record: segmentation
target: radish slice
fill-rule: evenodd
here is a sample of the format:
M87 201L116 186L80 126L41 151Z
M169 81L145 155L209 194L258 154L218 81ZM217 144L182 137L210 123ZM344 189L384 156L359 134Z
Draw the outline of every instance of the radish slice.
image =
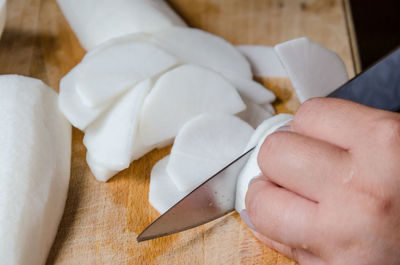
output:
M95 107L108 102L118 96L132 86L140 81L154 76L174 66L178 63L175 58L154 45L142 42L130 42L128 43L118 43L86 56L78 66L75 85L78 93L84 104L90 107Z
M112 170L105 167L96 162L89 152L87 152L86 156L86 160L89 167L93 175L98 181L105 182L119 172L118 170Z
M275 110L272 104L268 103L263 103L265 104L259 104L259 106L270 113L271 115L272 116L276 114Z
M240 119L231 115L216 113L209 113L200 115L186 123L178 133L171 151L170 160L167 166L167 172L179 190L184 191L191 191L207 179L231 162L242 153L250 137L254 131L252 127Z
M269 90L257 82L251 80L233 76L225 76L229 81L238 91L240 95L249 99L258 104L270 103L274 101L276 98L273 92Z
M300 38L291 40L275 46L275 50L279 57L291 80L301 103L310 98L327 96L330 93L343 84L348 81L348 77L344 63L336 53L306 38Z
M175 27L159 31L153 32L153 36L149 41L153 42L178 58L183 62L197 64L211 69L225 76L235 76L247 79L252 79L252 74L250 66L245 57L236 50L236 48L222 38L199 29Z
M6 13L7 5L6 0L0 0L0 36L1 36L4 29L4 28L6 21Z
M136 134L138 125L139 115L142 104L150 89L152 84L151 80L147 79L134 87L117 102L106 114L89 126L86 130L83 142L93 158L97 163L111 170L121 170L129 167L131 160L134 144L134 140L137 139Z
M67 195L70 176L71 136L71 126L60 112L57 103L57 95L53 90L37 79L14 75L2 75L0 79L0 147L0 180L1 184L0 201L0 259L2 264L44 264L53 242L63 213Z
M246 109L243 111L237 114L237 116L249 124L254 128L256 128L265 120L269 118L275 114L272 114L268 111L263 108L259 105L245 98L243 98L244 101L246 105Z
M176 26L186 26L180 17L162 0L115 0L111 1L107 0L57 0L58 3L64 15L67 19L71 27L77 36L81 44L86 50L90 50L97 45L113 38L136 32L146 32Z
M151 175L149 189L149 201L152 206L161 214L165 212L188 194L190 192L183 192L179 190L174 184L167 172L166 168L169 162L169 156L166 156L155 164L151 171Z
M194 65L183 65L172 70L161 76L157 81L152 90L146 99L143 105L140 122L140 137L144 144L151 146L174 138L180 129L187 121L200 114L206 112L221 112L229 114L235 114L245 109L245 105L233 86L218 74L205 68Z
M240 213L241 210L245 209L245 198L248 188L249 183L251 179L259 175L261 171L258 165L257 158L259 150L265 139L268 135L274 132L274 131L288 122L294 117L288 114L279 114L266 120L258 127L251 137L249 141L245 150L248 150L253 147L256 146L255 150L254 150L245 166L243 168L238 177L237 183L236 198L235 209Z
M245 45L235 46L246 58L249 62L251 66L253 74L260 77L287 77L287 74L275 52L274 47L262 46Z
M86 129L86 127L99 117L101 114L111 107L111 106L118 98L106 104L101 105L97 107L91 108L85 105L82 101L76 90L75 83L76 85L76 69L74 69L71 71L61 79L60 86L60 94L58 98L58 101L60 109L70 122L74 126L82 131Z

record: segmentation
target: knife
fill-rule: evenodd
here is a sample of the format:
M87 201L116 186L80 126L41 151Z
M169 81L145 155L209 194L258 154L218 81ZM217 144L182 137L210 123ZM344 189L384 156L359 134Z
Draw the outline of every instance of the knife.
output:
M221 217L234 210L236 193L236 182L240 171L247 161L254 148L252 148L233 161L224 168L200 185L185 197L168 210L145 229L141 233L137 238L137 242L153 239L183 231L196 227ZM397 49L331 93L326 97L341 98L349 100L375 108L392 111L400 111L400 48Z

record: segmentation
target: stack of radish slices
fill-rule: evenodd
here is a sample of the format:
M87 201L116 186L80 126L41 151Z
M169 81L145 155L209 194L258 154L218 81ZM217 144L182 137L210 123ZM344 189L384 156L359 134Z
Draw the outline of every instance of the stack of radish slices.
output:
M62 111L74 126L85 132L84 143L87 148L87 154L89 165L96 178L101 181L106 181L116 173L128 167L130 162L139 158L153 149L169 145L184 125L199 115L206 113L237 115L255 127L265 119L274 115L271 103L275 98L274 94L253 80L250 65L243 55L233 46L221 38L197 29L183 28L176 27L151 34L134 34L118 39L114 39L89 52L78 65L61 80L59 104Z
M61 110L74 126L85 132L84 143L87 149L87 162L98 181L105 181L151 150L169 145L175 140L170 156L161 160L153 169L150 187L150 202L159 212L163 212L194 188L252 146L259 145L267 135L291 118L286 115L276 115L271 103L276 99L272 92L253 80L253 75L264 77L290 77L301 103L311 97L324 96L348 80L344 64L336 54L305 38L295 39L273 47L257 46L241 46L235 47L223 39L199 29L190 28L162 1L149 0L117 1L111 4L106 1L85 0L83 7L73 1L57 0L83 46L89 50L84 59L61 80L59 103ZM242 207L248 180L259 170L256 164L257 151L252 157L242 173L238 183L238 208ZM101 14L105 15L115 13L111 22L100 20ZM109 25L121 25L116 33Z

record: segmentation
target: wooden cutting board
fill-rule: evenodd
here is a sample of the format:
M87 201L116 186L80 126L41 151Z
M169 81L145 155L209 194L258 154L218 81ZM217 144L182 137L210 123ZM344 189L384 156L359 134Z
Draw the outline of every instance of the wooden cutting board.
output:
M79 130L73 129L71 179L65 211L55 241L46 264L294 264L294 262L259 243L241 221L237 213L233 213L210 223L186 232L155 240L138 244L135 239L139 232L154 220L159 214L147 203L149 176L153 165L170 151L170 147L154 151L134 163L107 183L99 183L92 176L85 161L85 149L82 143L83 135ZM344 59L350 77L358 70L358 64L347 0L171 0L170 4L184 19L191 26L203 29L223 37L234 44L244 44L273 45L297 37L305 36L335 51ZM79 62L85 53L67 23L54 0L9 0L7 22L0 44L0 74L15 73L39 78L57 90L59 81L71 68ZM293 112L298 105L291 91L291 83L285 79L260 80L278 93L279 99L276 106L280 112Z

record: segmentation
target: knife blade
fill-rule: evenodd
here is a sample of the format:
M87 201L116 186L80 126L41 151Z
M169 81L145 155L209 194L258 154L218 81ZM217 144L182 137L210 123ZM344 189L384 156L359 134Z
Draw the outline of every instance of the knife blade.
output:
M139 242L183 231L214 220L234 210L235 202L235 196L231 196L236 193L236 185L238 174L254 149L253 147L233 161L190 193L152 223L137 237L137 241Z
M329 95L327 97L341 98L349 100L375 108L392 111L400 111L400 48L397 48L388 55L367 69L357 76L347 82Z
M229 164L220 171L211 177L172 207L146 228L137 238L138 242L156 238L187 230L214 220L234 210L237 178L240 171L254 149L254 147ZM393 111L400 111L400 48L397 49L372 66L350 80L330 94L326 97L342 98L346 99L375 108Z

